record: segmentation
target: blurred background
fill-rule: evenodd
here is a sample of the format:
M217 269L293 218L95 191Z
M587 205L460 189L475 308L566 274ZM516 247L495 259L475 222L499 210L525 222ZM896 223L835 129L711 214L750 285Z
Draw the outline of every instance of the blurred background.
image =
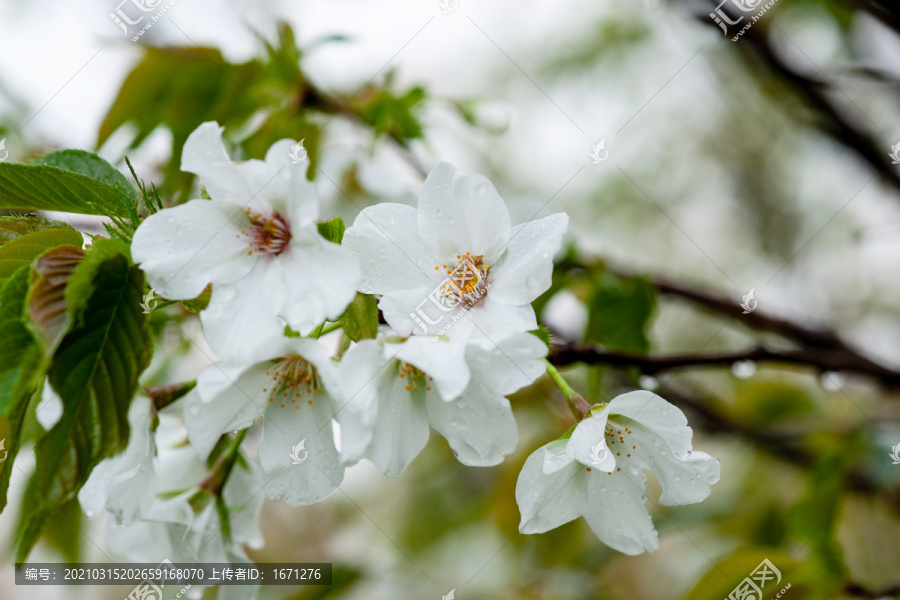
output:
M124 170L127 154L138 176L171 205L197 196L198 184L179 170L181 144L204 120L220 121L237 158L260 158L278 138L304 139L313 178L326 201L321 216L341 215L349 225L364 206L383 201L414 203L425 171L442 159L490 178L510 206L515 224L565 210L572 224L549 291L535 303L568 380L593 404L638 386L655 390L684 410L695 432L694 446L721 459L723 477L703 504L674 508L647 504L661 537L659 551L631 558L604 547L581 519L541 536L519 535L514 490L519 470L528 454L572 426L564 398L547 379L511 398L520 429L519 450L496 468L463 468L437 435L400 479L388 479L367 463L349 469L340 492L314 506L291 509L280 502L265 502L260 518L266 546L249 554L259 562L332 562L336 579L331 587L266 587L261 597L296 600L409 598L510 599L722 599L766 558L782 572L778 586L769 581L762 598L794 598L900 598L900 467L890 456L900 441L900 278L900 95L900 8L889 0L777 0L754 22L763 2L687 0L443 1L145 1L83 0L77 3L5 0L0 8L0 157L25 162L56 148L89 148ZM212 359L170 325L199 333L195 315L156 311L151 318L161 348L142 383L155 385L193 378ZM29 560L103 562L116 559L104 542L102 519L88 520L74 504ZM7 542L0 574L0 598L123 598L130 587L15 587ZM0 537L12 539L24 476L13 476L10 506L0 518ZM91 217L69 216L86 233L104 231ZM710 15L719 8L728 18L721 27ZM159 10L164 15L132 41Z

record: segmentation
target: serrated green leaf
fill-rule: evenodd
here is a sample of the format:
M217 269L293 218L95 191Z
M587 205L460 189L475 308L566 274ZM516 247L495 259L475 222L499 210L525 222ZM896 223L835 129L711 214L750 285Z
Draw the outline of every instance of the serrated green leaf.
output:
M124 193L132 201L137 202L138 196L134 187L122 173L101 157L89 151L77 149L65 149L49 153L37 159L34 163L52 166L68 171L81 174L117 189Z
M114 251L128 245L112 240L104 240L92 248L71 276L65 294L71 321L70 329L61 342L53 358L48 374L49 381L62 400L64 413L57 424L36 443L37 467L25 493L23 517L19 527L17 555L23 561L54 513L64 504L74 498L96 464L124 448L129 434L127 416L128 408L136 390L139 376L149 362L152 347L146 319L140 308L144 284L143 272L130 264L126 255Z
M24 265L28 265L37 257L47 250L60 245L72 245L80 247L83 241L80 233L74 229L60 222L53 221L54 226L21 224L22 230L26 231L30 228L31 232L16 236L0 246L0 285L9 278L12 273ZM11 235L11 231L5 230Z
M0 246L16 238L42 230L69 227L69 225L61 221L51 220L46 220L38 217L30 216L2 216L0 219Z
M330 220L317 223L318 232L322 237L331 242L339 244L341 243L346 228L342 218L339 215Z
M0 452L6 452L5 460L0 465L0 513L6 507L9 481L14 461L20 446L22 428L29 401L40 382L41 351L25 324L22 317L28 292L29 266L21 266L0 289L0 438L5 446Z
M362 339L371 339L377 337L378 323L378 315L377 302L373 295L357 293L356 297L350 304L339 320L347 336L356 343Z
M96 181L88 176L47 165L3 162L0 166L0 207L4 208L29 210L33 209L48 210L121 217L128 217L128 208L116 187Z
M648 324L656 306L655 288L643 278L635 278L623 279L605 274L601 274L595 279L593 291L588 305L589 315L584 341L601 344L612 349L627 351L648 352L650 345L647 335Z

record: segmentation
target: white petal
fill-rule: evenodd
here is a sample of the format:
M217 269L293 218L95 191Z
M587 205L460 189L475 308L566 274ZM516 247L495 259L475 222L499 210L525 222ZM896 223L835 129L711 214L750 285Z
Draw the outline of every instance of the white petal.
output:
M685 455L675 455L654 432L639 424L632 424L630 438L638 448L633 457L634 467L651 471L663 489L659 500L662 505L672 506L698 503L709 497L711 485L719 481L720 465L718 460L703 452L691 452Z
M611 418L615 419L615 415L621 415L642 424L652 431L664 441L676 456L685 456L691 449L692 430L687 425L687 420L683 413L676 407L657 395L645 390L639 390L617 396L609 404Z
M63 411L63 406L62 401L58 394L52 388L48 380L45 380L42 391L41 399L35 410L35 417L44 430L49 431L58 422L62 415Z
M562 238L568 227L568 216L562 212L542 219L518 225L512 229L506 251L499 262L492 266L490 277L491 285L490 294L494 300L507 304L518 305L529 304L550 287L552 281L553 259L561 246Z
M386 356L393 356L416 367L432 379L442 398L448 401L458 397L466 389L470 379L470 372L465 356L465 345L423 336L412 336L403 345L385 344L384 351Z
M327 241L318 236L310 243L302 245L292 242L288 250L276 258L283 266L284 279L282 284L287 290L283 306L278 307L279 312L294 330L309 330L327 318L333 320L340 316L355 297L361 276L359 266L353 254L339 245Z
M283 139L272 145L267 152L265 162L268 169L276 175L270 184L265 186L260 194L273 209L288 220L292 233L308 228L314 231L319 212L319 200L315 185L306 178L309 162L305 161L296 164L290 159L295 140Z
M185 425L191 445L200 457L205 459L223 433L248 427L255 419L259 417L267 404L268 394L261 391L268 381L265 364L257 364L245 371L229 385L217 387L218 391L205 400L201 386L204 380L218 379L222 374L218 363L207 368L201 375L197 388L189 393L184 413Z
M590 527L602 542L614 549L629 555L641 554L646 551L652 552L658 548L658 537L651 518L645 507L647 481L642 473L632 474L624 470L610 475L602 471L591 471L588 483L589 499L583 514Z
M467 361L471 366L473 377L495 393L505 396L531 384L546 371L546 366L542 359L549 352L545 343L530 333L517 333L486 344L486 348L474 343L467 345Z
M364 209L345 233L342 244L356 255L362 267L363 277L360 289L364 292L383 294L407 289L433 286L440 279L430 275L429 270L433 271L438 259L432 255L418 236L417 212L413 207L394 203L382 203Z
M504 397L490 392L481 385L473 382L458 399L447 402L433 391L426 392L426 406L430 423L448 442L458 460L467 466L491 466L501 463L505 456L515 451L518 438L517 426L508 400Z
M269 404L259 446L259 458L268 479L265 490L270 499L282 498L290 506L307 505L320 501L335 491L343 479L344 469L334 443L331 421L334 413L332 400L325 393L313 394L312 404L305 403L308 396L304 395L302 403L281 405L277 402ZM291 457L293 448L302 441L307 454L305 460L295 465Z
M413 334L418 335L436 335L442 326L440 321L434 324L423 320L421 312L429 309L424 303L429 303L428 297L434 288L427 286L426 287L385 293L379 301L378 306L387 322L396 334L405 337ZM433 321L433 317L426 313L426 317Z
M239 280L249 272L257 261L256 255L248 255L248 244L240 233L243 227L248 224L246 215L237 207L224 203L205 200L193 200L182 205L166 209L147 217L136 230L131 247L133 259L144 271L152 288L159 294L167 298L186 299L198 296L208 284L230 283Z
M455 260L456 255L467 252L475 256L482 255L489 266L497 258L510 237L510 223L508 210L504 202L488 179L480 175L462 176L456 166L443 162L433 168L426 179L419 197L418 214L418 231L423 240L442 263Z
M568 446L576 460L587 467L608 472L614 471L617 464L612 451L608 448L605 435L605 431L609 409L607 407L602 410L592 411L591 415L579 422L569 439Z
M241 360L256 356L270 340L282 335L285 326L278 316L278 311L284 306L287 296L282 262L264 259L259 261L250 273L242 280L233 284L214 286L209 305L201 314L204 336L212 349L218 356L228 359Z
M528 457L519 475L516 487L516 499L521 515L519 531L526 534L542 533L560 526L575 519L584 512L588 499L586 486L589 473L581 466L576 463L549 474L543 473L544 455L547 447L542 447Z
M240 163L233 163L229 158L222 140L223 127L214 122L205 122L190 134L183 147L181 169L199 176L210 197L218 203L228 203L233 206L245 207L249 205L258 211L259 207L253 202L278 170L276 165L267 166L263 161L251 160Z
M427 416L422 400L424 390L413 393L406 391L406 379L400 379L395 373L386 372L379 374L375 383L378 388L378 405L375 420L372 426L372 437L365 454L385 475L398 478L426 445L430 435Z
M544 461L542 467L543 473L548 475L556 472L565 467L569 466L574 460L574 452L568 447L568 439L557 439L544 446Z
M128 525L148 509L156 491L156 476L153 469L154 447L151 431L152 412L150 399L144 396L136 396L129 407L128 419L131 432L127 446L122 453L101 462L94 468L85 484L78 493L78 500L88 517L98 516L106 508L120 525Z
M492 298L490 289L483 300L469 310L466 314L474 325L470 335L475 340L487 338L491 340L498 340L510 334L526 332L537 329L537 322L533 308L528 304L518 306L500 303ZM456 337L466 331L457 322L447 334L451 337Z

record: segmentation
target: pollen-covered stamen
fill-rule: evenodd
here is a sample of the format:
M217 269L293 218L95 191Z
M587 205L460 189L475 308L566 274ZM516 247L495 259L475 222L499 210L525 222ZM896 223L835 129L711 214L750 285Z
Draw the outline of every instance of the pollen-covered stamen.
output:
M267 216L252 212L248 207L244 211L250 221L249 226L238 235L246 237L249 247L248 254L259 253L278 255L284 251L291 239L291 235L289 225L282 216L277 213Z
M299 409L302 403L312 404L316 393L321 393L322 389L314 366L299 355L290 355L279 360L266 373L272 380L271 384L262 390L269 395L268 401L272 403L278 402L282 408L293 404L295 409Z
M469 251L464 254L455 256L460 261L455 265L436 265L434 270L446 269L447 276L440 286L443 294L456 300L453 304L463 303L467 307L471 307L478 303L484 296L489 286L487 280L489 266L483 263L483 255L472 256Z
M620 465L625 461L631 457L637 446L635 440L631 437L632 431L626 426L619 425L611 421L607 421L605 428L605 435L607 447L611 453L615 455L617 464ZM621 471L621 466L617 466L616 471Z
M405 382L404 385L406 391L417 392L421 390L430 391L432 386L428 383L433 380L423 372L408 363L402 363L397 361L397 377Z

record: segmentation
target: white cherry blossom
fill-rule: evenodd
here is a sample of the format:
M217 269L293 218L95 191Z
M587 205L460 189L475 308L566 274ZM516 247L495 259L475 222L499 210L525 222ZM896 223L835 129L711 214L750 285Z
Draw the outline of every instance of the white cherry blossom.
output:
M718 460L705 453L691 451L692 432L683 413L662 398L648 391L635 391L617 397L604 407L596 407L572 430L571 435L542 446L528 458L520 474L516 490L516 497L521 513L520 532L525 533L542 533L582 516L602 542L621 552L632 555L658 549L657 533L645 505L647 484L646 471L651 471L663 489L658 503L669 506L702 502L710 494L710 486L719 480L720 466Z
M459 461L469 466L488 466L498 464L515 449L518 439L517 427L508 400L504 397L533 382L546 369L541 359L547 352L547 346L533 335L525 333L507 336L494 347L485 347L477 343L434 340L430 337L413 336L406 340L395 338L362 341L347 352L339 367L348 403L338 414L342 433L342 457L351 463L366 457L388 476L399 476L424 447L430 436L429 425L447 440Z
M217 354L227 358L250 356L264 340L283 332L285 322L296 330L309 330L327 318L337 318L353 298L360 279L359 266L350 252L322 238L317 232L318 202L315 188L306 178L306 162L296 165L290 161L291 140L280 140L269 149L265 161L251 160L235 164L228 159L221 137L222 128L212 122L204 123L190 135L183 149L182 170L198 174L212 200L196 199L149 216L136 231L131 252L157 293L171 299L188 299L198 296L210 282L214 286L209 307L201 313L205 336Z
M259 458L268 481L265 490L271 499L283 498L291 506L311 504L320 501L336 490L343 478L344 468L334 444L332 422L341 392L337 368L320 343L313 339L280 337L270 341L252 362L220 362L205 369L198 378L197 386L188 396L185 419L191 443L200 456L206 456L223 433L248 427L259 417L264 415L262 436L259 443ZM305 443L306 459L296 465L291 450L301 442Z
M388 324L400 335L422 334L466 337L483 334L492 339L509 333L533 330L538 326L530 303L550 287L554 255L559 249L568 224L568 216L562 213L511 227L507 206L489 180L479 175L463 176L453 164L440 163L429 174L421 191L417 208L395 203L381 203L363 210L345 234L343 244L355 253L364 270L360 291L382 295L379 305Z

